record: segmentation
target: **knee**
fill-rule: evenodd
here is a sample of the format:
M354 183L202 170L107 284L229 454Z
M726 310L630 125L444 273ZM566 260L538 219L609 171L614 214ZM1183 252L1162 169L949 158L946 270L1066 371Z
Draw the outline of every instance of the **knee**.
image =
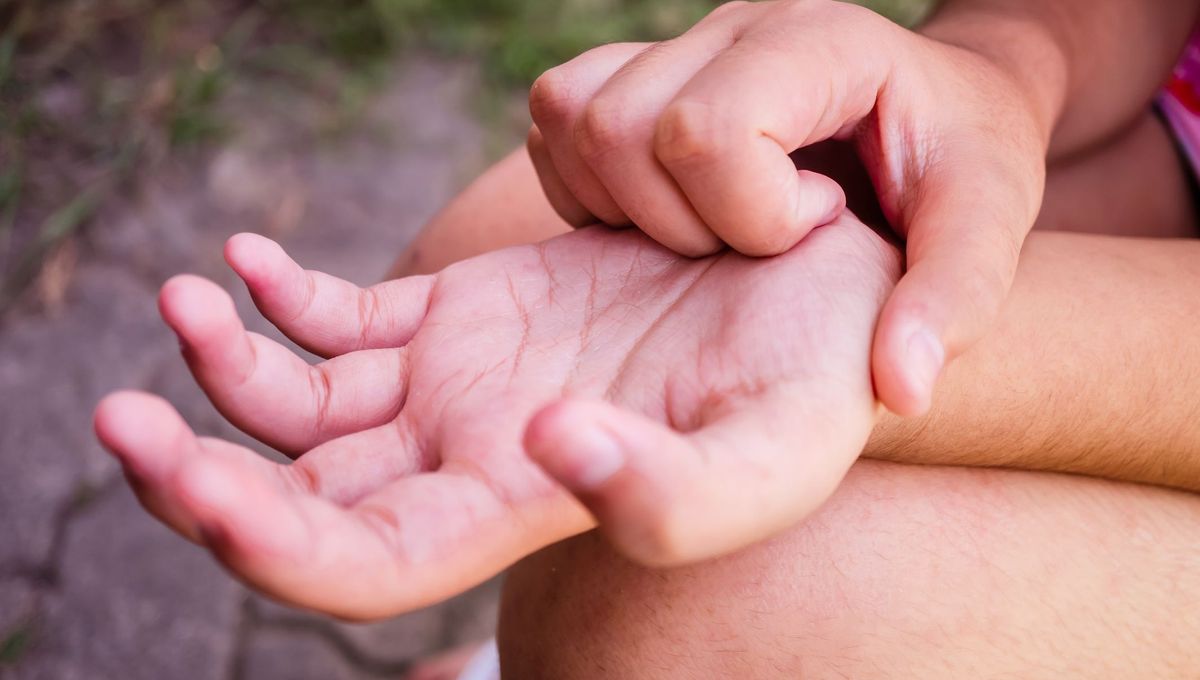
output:
M1102 621L1107 610L1129 612L1101 597L1094 587L1103 582L1110 591L1125 564L1089 571L1083 566L1100 551L1120 550L1150 523L1161 536L1161 515L1149 513L1120 530L1091 533L1085 529L1063 534L1064 519L1122 514L1120 502L1110 509L1097 506L1112 485L1027 473L918 468L861 462L837 494L815 517L769 542L713 562L674 570L647 570L622 559L593 533L551 547L517 565L510 575L503 601L499 642L506 676L525 678L898 677L960 677L977 672L1022 671L1022 659L1056 658L1069 669L1076 661L1055 648L1073 640L1095 640L1092 617ZM1038 626L1055 629L1051 637L1039 635ZM1197 508L1182 501L1184 515ZM1188 587L1200 590L1194 577Z

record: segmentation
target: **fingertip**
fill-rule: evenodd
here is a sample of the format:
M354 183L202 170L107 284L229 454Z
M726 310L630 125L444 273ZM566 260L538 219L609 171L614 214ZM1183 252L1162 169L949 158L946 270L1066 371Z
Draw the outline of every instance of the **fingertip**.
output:
M770 257L787 252L803 240L815 229L835 221L846 210L846 198L841 185L831 178L821 174L801 169L797 174L797 187L790 215L781 221L772 220L765 223L763 228L751 233L743 234L736 231L731 233L730 243L742 254L752 257ZM742 229L743 225L735 225L735 229Z
M97 437L108 451L135 474L147 479L160 479L166 474L178 453L175 449L181 444L181 439L192 433L175 410L167 401L156 395L134 391L119 391L107 396L98 403L94 415L94 427Z
M269 284L277 274L283 264L290 263L291 259L277 242L255 233L243 232L231 237L227 240L224 251L224 256L227 263L249 286L254 287Z
M266 248L277 245L273 240L253 232L240 232L228 238L224 248L224 255L226 260L231 266L235 266L247 263Z
M559 401L543 407L534 414L526 426L523 437L523 442L527 452L532 455L539 456L557 442L564 428L564 419L569 417L569 402Z
M711 232L699 233L693 239L681 239L664 245L677 253L686 257L698 259L710 256L718 253L726 247L725 243L716 235Z
M891 319L882 316L872 360L872 372L878 399L888 410L902 417L920 417L931 409L935 387L947 360L945 348L940 338L928 326L916 321L894 319L894 313Z
M618 551L630 559L646 566L659 567L681 564L697 558L692 541L695 515L680 512L684 506L677 495L669 491L678 479L667 480L670 474L686 464L671 441L656 435L658 425L606 403L567 400L545 407L532 419L526 431L525 443L530 456L552 477L577 496L599 521L601 530Z
M102 429L108 424L119 418L127 406L137 400L142 393L132 390L118 390L106 395L98 402L93 414L94 423L97 429Z
M159 299L160 314L168 326L174 331L185 348L198 348L202 351L211 344L224 346L229 338L244 333L244 329L232 298L223 288L204 278L192 275L182 275L171 278L163 287Z
M808 232L808 229L803 232L782 232L769 235L764 235L754 240L746 239L740 239L734 247L740 254L753 258L767 258L782 254L788 251L801 241Z
M190 294L189 291L195 279L200 278L190 274L178 274L168 279L160 288L157 300L159 309L165 320L169 321L176 311L182 307Z
M615 476L625 465L625 455L621 445L602 423L604 405L568 401L551 404L535 414L526 428L524 443L528 455L552 477L574 492L587 493L594 492Z
M146 395L132 390L121 390L107 395L99 401L93 413L93 427L97 436L104 445L111 449L122 442L125 436L138 431L132 416Z
M814 228L834 222L847 208L847 200L842 186L834 179L822 174L806 170L799 170L798 177L802 186L806 188L804 199L798 210L799 223L808 225L806 232Z
M204 336L215 327L222 327L237 316L236 308L230 295L221 287L205 278L188 274L174 276L164 284L159 295L159 310L168 325L179 334L191 336Z

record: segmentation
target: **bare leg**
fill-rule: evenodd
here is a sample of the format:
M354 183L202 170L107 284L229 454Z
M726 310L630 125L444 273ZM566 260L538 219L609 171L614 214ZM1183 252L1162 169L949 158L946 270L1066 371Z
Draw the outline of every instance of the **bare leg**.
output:
M1200 497L1143 487L1039 473L900 466L866 461L858 465L828 505L810 520L771 541L719 561L671 571L648 570L628 563L592 533L551 547L515 566L506 587L499 641L506 678L952 678L975 677L1050 678L1195 678L1200 666Z
M1115 139L1106 146L1058 163L1049 169L1045 200L1036 228L1053 230L1149 237L1193 237L1199 235L1191 183L1174 142L1161 120L1148 113L1121 137Z

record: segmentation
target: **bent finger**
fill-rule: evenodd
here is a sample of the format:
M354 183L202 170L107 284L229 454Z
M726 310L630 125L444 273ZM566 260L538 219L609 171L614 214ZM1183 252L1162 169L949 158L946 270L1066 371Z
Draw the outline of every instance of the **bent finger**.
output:
M341 435L384 423L395 417L403 405L406 392L407 363L404 349L371 350L346 354L313 367L282 345L262 336L246 332L228 294L209 280L185 275L173 278L164 285L159 300L162 316L179 337L187 363L197 381L221 413L240 429L281 451L294 454Z
M698 72L666 107L657 127L654 145L657 158L667 168L704 221L725 242L746 255L772 255L788 250L812 229L834 220L845 207L845 195L838 183L822 174L797 170L788 155L796 149L828 138L867 115L874 106L874 93L868 88L870 74L838 74L838 80L862 78L864 82L830 86L830 67L815 59L803 59L792 53L794 48L777 48L752 34L717 56ZM780 69L778 64L799 61L797 68ZM841 90L861 90L848 96Z
M551 158L543 135L536 125L532 125L528 134L526 147L545 196L555 211L565 222L577 228L597 223L599 220L576 198L558 173Z
M415 276L392 280L365 289L343 280L320 272L304 270L274 242L256 234L242 233L231 237L225 247L225 259L246 284L260 312L286 335L302 347L322 357L336 356L354 351L404 346L417 331L425 315L434 281L434 276Z
M597 220L613 226L629 225L629 218L580 155L576 145L574 134L579 117L587 103L618 68L648 46L643 43L616 43L598 47L546 72L535 81L530 91L529 102L532 119L543 137L546 153L556 174L574 197ZM585 226L570 220L579 216L569 211L561 217L577 226Z

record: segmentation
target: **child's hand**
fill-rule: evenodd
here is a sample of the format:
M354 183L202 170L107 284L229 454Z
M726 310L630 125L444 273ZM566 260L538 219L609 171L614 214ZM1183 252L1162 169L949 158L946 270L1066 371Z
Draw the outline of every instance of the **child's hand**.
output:
M529 103L535 123L528 144L547 195L563 217L574 224L636 225L665 246L694 257L714 252L725 243L751 256L784 253L816 226L832 220L844 207L843 191L830 177L794 168L789 152L832 137L853 139L872 177L885 215L907 241L908 270L882 314L873 352L876 390L886 406L903 416L925 412L944 361L972 343L995 317L1012 281L1019 250L1040 206L1049 125L1031 97L997 63L974 52L922 37L857 6L817 0L726 4L678 39L655 44L616 44L597 48L547 73L534 84Z
M434 276L403 279L363 290L323 274L303 271L272 242L247 234L230 240L226 257L251 290L262 313L298 343L332 359L311 367L281 345L245 331L228 296L211 282L187 275L168 282L161 295L162 314L179 335L191 370L214 403L236 426L298 459L284 467L226 441L198 438L166 403L148 394L122 393L108 397L96 411L97 434L122 463L146 507L183 534L200 542L248 583L293 603L357 619L385 616L450 597L540 547L594 526L591 517L554 478L577 494L621 549L648 563L695 560L748 544L793 523L828 497L864 445L877 413L868 370L870 339L877 312L899 274L899 253L848 215L779 258L761 262L730 253L684 261L637 233L591 229L466 260Z

